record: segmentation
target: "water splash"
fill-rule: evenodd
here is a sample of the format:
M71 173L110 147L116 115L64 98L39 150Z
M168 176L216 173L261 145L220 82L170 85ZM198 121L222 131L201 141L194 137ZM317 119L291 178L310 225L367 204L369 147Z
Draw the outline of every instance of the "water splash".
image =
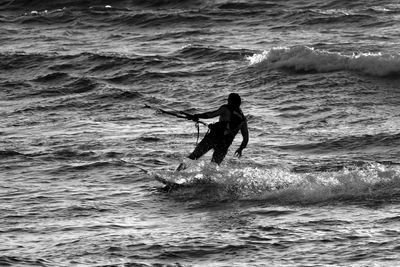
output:
M196 198L211 201L241 200L260 201L260 200L278 204L309 204L322 203L328 201L356 201L370 199L378 199L384 201L395 201L400 199L400 169L375 163L364 167L343 170L335 172L323 172L297 173L281 168L265 169L249 167L243 168L236 168L228 166L218 167L201 163L179 173L167 172L163 174L174 181L190 186L171 192L173 195L185 198Z

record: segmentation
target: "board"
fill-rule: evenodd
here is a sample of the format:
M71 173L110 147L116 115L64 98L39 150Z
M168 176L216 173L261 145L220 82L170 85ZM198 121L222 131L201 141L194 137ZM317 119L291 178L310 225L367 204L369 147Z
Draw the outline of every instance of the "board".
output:
M190 187L191 185L190 183L184 184L186 183L178 183L174 181L164 177L158 174L153 174L154 179L159 182L165 185L166 186L162 189L168 191L180 188Z

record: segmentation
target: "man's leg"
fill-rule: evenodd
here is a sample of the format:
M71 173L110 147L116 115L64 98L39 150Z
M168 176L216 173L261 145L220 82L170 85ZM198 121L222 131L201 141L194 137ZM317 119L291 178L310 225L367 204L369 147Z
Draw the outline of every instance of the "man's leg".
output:
M213 150L215 151L214 152L212 156L212 160L211 161L218 164L219 165L221 164L228 151L228 148L225 149L217 148Z
M233 141L233 139L227 138L223 139L218 141L220 142L217 142L214 148L214 152L212 158L212 162L216 163L219 165L221 164L227 153L229 148Z
M206 153L213 147L213 143L211 139L210 140L207 136L203 138L203 139L196 147L192 153L187 157L192 160L196 160L198 159ZM185 169L187 168L187 164L183 162L177 167L176 171L180 171Z
M192 153L188 156L189 159L196 160L198 159L206 153L212 148L213 148L213 143L211 139L206 136L203 139L196 147Z

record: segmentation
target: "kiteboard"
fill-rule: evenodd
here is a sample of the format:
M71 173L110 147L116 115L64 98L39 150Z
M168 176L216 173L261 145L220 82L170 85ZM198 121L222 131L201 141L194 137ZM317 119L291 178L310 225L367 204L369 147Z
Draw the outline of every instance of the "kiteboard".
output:
M193 184L185 181L186 180L182 180L176 181L174 180L160 175L155 173L153 173L153 176L155 180L163 184L164 184L164 186L163 190L168 190L166 191L182 188L186 188L192 186L193 186Z

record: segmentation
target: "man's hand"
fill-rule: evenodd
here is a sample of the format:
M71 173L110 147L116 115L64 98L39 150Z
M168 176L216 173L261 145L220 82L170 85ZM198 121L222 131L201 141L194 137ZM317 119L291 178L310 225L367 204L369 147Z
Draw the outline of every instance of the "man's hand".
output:
M239 159L242 155L242 150L244 149L239 147L236 151L234 155L238 157Z
M199 116L196 114L190 115L192 114L188 114L186 115L189 120L194 120L192 121L198 122L199 120Z

